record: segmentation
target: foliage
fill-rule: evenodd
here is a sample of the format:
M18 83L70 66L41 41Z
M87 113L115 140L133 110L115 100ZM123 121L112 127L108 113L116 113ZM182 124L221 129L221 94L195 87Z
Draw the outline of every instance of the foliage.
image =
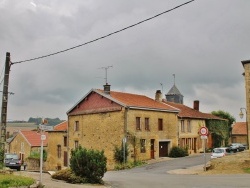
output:
M228 120L227 127L228 125L228 131L231 132L232 128L232 124L236 121L235 117L234 117L230 114L227 112L220 110L216 111L212 111L211 113L216 116L221 118L224 119Z
M40 152L36 151L31 151L31 153L29 157L27 158L36 159L40 159ZM43 150L43 161L46 161L47 159L47 151L45 150Z
M50 177L52 177L54 179L66 181L67 183L78 184L83 183L87 183L87 182L86 178L78 176L75 175L71 169L67 168L68 169L65 169L58 171Z
M125 149L122 143L122 145L120 149L118 146L115 146L114 153L114 158L117 163L123 163L125 161L125 164L127 162L128 152L128 147L126 143L125 145ZM124 159L124 150L125 152L125 160Z
M0 161L4 161L4 151L1 147L0 152ZM0 169L3 169L4 165L5 164L0 164Z
M129 162L124 164L125 163L120 163L115 165L115 170L120 170L129 169L139 166L143 166L141 165L147 164L143 161L137 161L133 162Z
M175 146L174 148L173 146L169 154L169 157L175 158L188 156L188 148L184 148Z
M102 182L102 178L107 170L106 166L107 162L107 159L104 154L104 151L93 150L93 149L88 150L80 146L74 150L71 150L71 153L70 166L75 175L84 178L86 178L89 183L100 183Z
M209 130L209 132L212 136L213 142L213 147L218 147L222 146L223 141L225 141L226 146L227 145L229 136L228 122L226 121L220 120L216 120L212 119L214 120L206 120L206 125Z
M250 168L245 168L244 171L246 173L250 173Z
M3 174L5 175L0 174L0 187L3 188L16 187L29 186L35 183L35 180L29 177L18 176L11 174Z
M53 118L55 119L51 118L44 118L48 120L48 125L49 125L53 126L58 124L64 121L65 120L61 120L58 118ZM42 118L34 118L30 117L28 121L30 123L35 123L37 125L41 124L42 120Z

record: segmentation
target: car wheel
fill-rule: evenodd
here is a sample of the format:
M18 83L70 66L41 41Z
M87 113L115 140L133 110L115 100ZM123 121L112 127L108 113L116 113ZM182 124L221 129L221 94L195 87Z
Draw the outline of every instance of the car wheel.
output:
M21 167L17 167L17 171L20 171L21 169Z

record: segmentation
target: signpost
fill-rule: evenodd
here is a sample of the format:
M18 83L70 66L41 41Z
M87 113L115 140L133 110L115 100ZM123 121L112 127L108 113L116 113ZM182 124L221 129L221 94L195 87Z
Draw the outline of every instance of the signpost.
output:
M206 152L205 154L206 143L208 132L208 131L207 127L204 126L200 128L199 132L201 136L201 138L203 141L203 148L204 150L203 149L204 153L204 171L206 171Z

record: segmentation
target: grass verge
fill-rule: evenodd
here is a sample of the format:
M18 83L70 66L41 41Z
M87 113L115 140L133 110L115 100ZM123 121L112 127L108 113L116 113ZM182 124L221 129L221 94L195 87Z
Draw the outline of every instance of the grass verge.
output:
M15 187L26 186L33 185L31 184L35 183L35 180L32 178L14 175L12 174L0 174L0 187L3 188Z

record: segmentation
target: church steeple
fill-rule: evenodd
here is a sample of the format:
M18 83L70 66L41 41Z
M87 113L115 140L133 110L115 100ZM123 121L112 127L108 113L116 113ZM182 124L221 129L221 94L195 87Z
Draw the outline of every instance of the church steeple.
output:
M183 104L183 96L178 89L175 84L175 74L173 74L174 78L174 85L172 87L165 96L166 96L166 100L170 102L173 102Z

